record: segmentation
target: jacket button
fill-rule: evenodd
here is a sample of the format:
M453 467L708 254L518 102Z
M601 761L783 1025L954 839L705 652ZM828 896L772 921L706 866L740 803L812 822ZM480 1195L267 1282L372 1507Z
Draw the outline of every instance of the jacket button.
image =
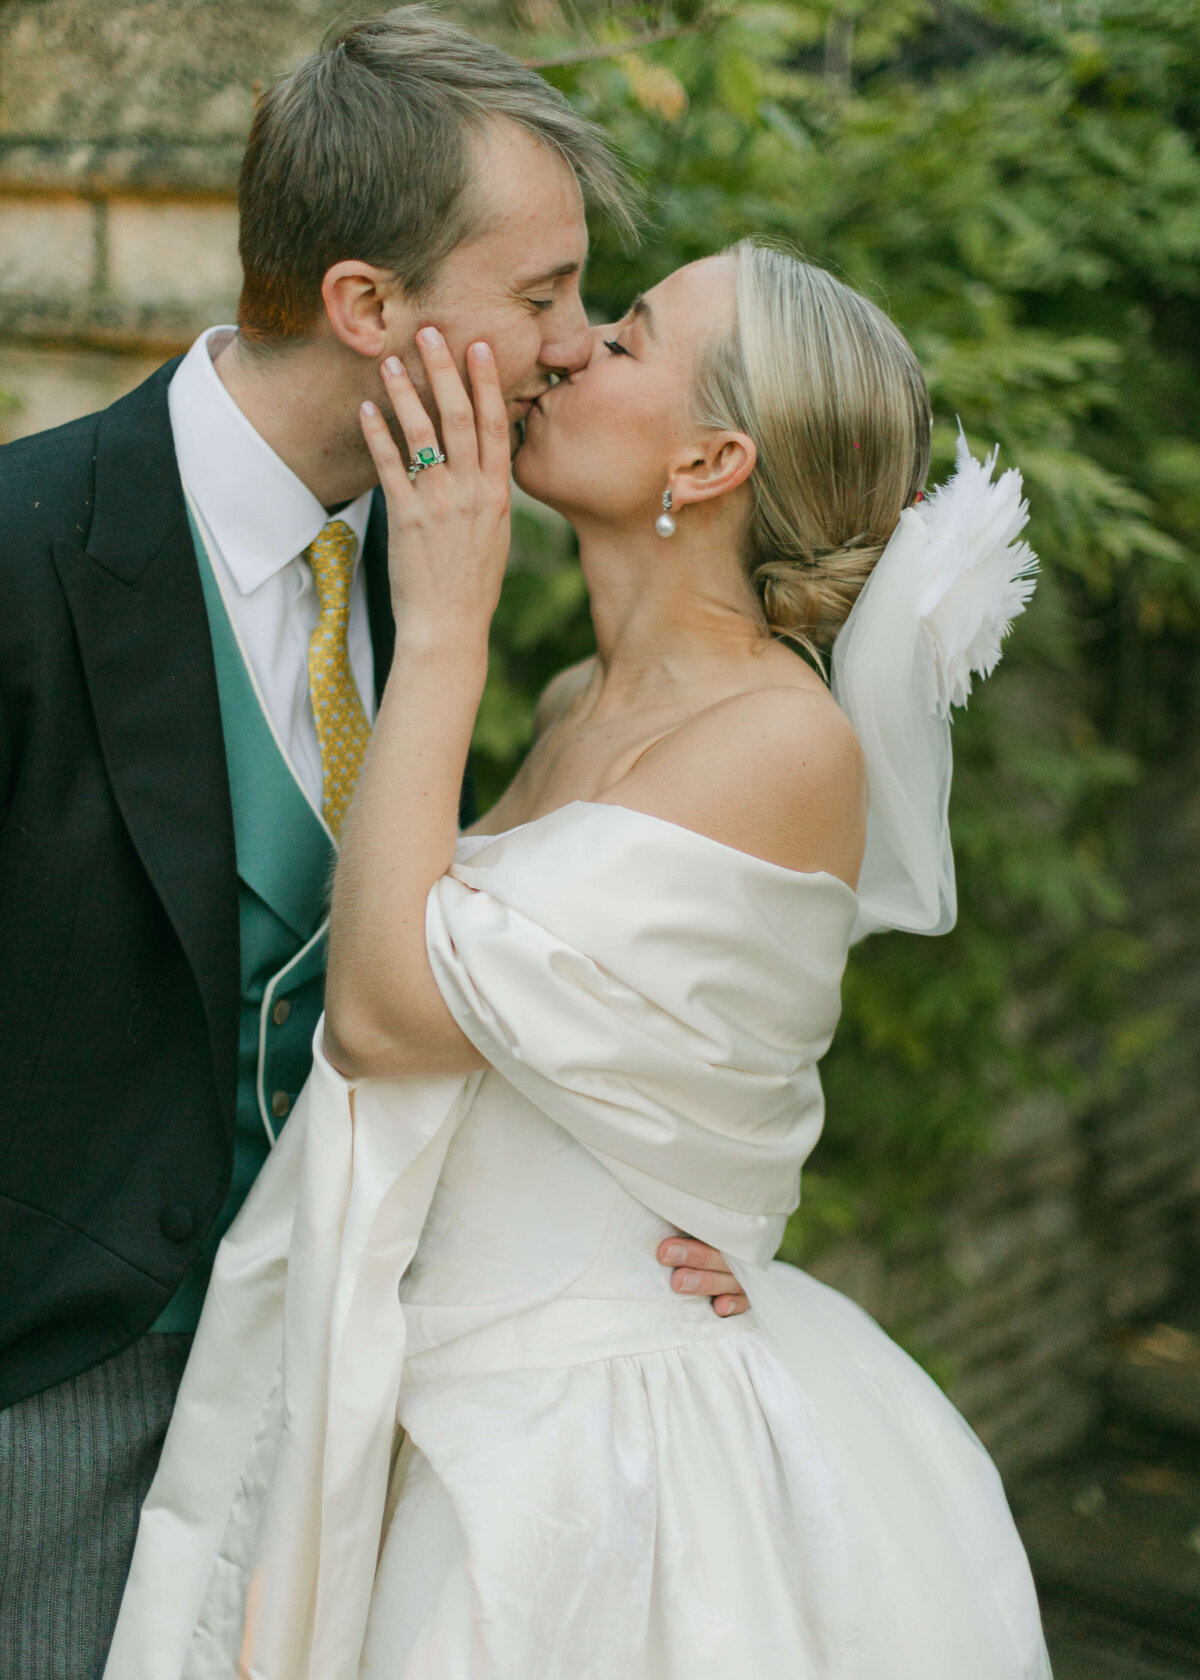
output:
M274 1116L281 1119L287 1116L291 1105L291 1099L285 1091L278 1091L273 1094L271 1101L271 1108Z
M282 1026L287 1020L291 1012L291 1002L285 998L276 1002L272 1010L272 1021L278 1026Z
M166 1206L160 1217L160 1227L164 1235L170 1240L177 1242L186 1241L193 1233L195 1226L194 1216L187 1207L177 1204Z

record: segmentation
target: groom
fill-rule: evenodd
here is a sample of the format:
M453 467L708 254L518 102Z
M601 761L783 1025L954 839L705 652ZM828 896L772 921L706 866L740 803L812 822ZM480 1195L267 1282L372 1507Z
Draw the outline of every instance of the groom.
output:
M437 322L458 354L477 336L494 346L514 428L552 377L582 367L592 347L578 288L586 251L584 193L622 215L620 177L599 136L541 78L417 6L351 26L259 104L240 184L242 288L238 329L215 328L113 408L0 451L0 1271L0 1673L28 1680L92 1680L102 1666L143 1498L154 1468L216 1247L304 1083L323 992L326 883L393 643L383 508L357 422L360 401L381 396L378 363L394 351L419 373L411 342L422 322ZM689 1242L660 1250L678 1288L733 1297L737 1287L714 1252Z

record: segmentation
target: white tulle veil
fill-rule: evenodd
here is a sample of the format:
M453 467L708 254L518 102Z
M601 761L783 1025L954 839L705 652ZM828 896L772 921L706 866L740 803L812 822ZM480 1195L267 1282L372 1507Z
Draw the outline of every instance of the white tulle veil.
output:
M920 505L906 510L833 647L832 692L855 728L865 758L870 800L866 848L858 888L859 910L853 938L889 928L934 935L949 931L956 918L956 888L948 819L952 764L949 713L969 697L972 673L987 676L999 660L1002 638L1033 592L1037 560L1027 543L1016 540L1029 518L1019 473L1011 468L993 483L996 449L982 462L973 457L960 433L955 473Z

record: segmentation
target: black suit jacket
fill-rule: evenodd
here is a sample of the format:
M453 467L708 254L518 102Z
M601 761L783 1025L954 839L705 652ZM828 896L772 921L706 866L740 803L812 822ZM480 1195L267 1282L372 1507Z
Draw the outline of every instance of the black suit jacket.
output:
M109 1357L148 1328L169 1299L223 1203L231 1172L240 990L234 834L211 642L166 408L172 362L106 411L0 449L0 1406L9 1404ZM378 495L363 546L377 685L386 678L394 637L386 570L386 517Z

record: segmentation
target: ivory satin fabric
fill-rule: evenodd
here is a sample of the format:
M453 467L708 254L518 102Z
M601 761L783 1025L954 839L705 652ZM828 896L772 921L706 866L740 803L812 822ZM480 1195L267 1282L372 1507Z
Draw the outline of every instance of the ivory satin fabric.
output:
M769 1265L823 1117L816 1065L833 1033L856 896L832 876L789 872L662 821L615 806L575 803L503 836L467 838L428 902L428 951L447 1003L490 1067L467 1078L347 1084L321 1056L282 1138L221 1250L158 1475L146 1504L106 1680L733 1680L1045 1680L1049 1673L1030 1574L994 1469L979 1443L931 1381L852 1303L790 1267ZM675 1227L723 1248L745 1283L753 1311L732 1321L673 1291L654 1248Z

